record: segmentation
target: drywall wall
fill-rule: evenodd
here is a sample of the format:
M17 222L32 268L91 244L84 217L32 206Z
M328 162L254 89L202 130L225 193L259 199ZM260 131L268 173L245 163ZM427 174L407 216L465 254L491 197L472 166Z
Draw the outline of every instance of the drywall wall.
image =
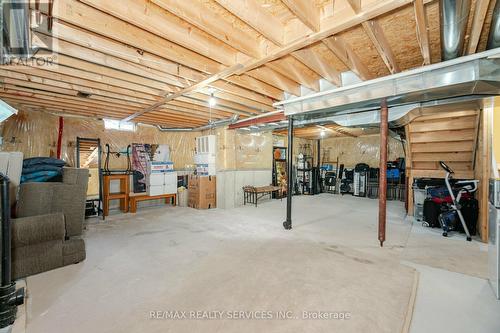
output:
M127 145L135 143L168 144L171 150L171 156L176 169L192 169L195 146L195 137L200 136L200 132L179 133L175 132L161 132L153 126L138 125L135 132L118 131L105 129L102 121L98 120L69 117L65 117L62 146L62 157L71 166L75 165L76 155L76 137L93 138L100 138L103 152L105 144L109 144L112 151L126 150ZM3 151L20 151L24 153L25 158L40 156L56 156L59 117L48 113L28 111L20 111L18 115L11 117L4 123L2 135L4 139ZM110 157L110 169L121 169L126 167L126 158Z

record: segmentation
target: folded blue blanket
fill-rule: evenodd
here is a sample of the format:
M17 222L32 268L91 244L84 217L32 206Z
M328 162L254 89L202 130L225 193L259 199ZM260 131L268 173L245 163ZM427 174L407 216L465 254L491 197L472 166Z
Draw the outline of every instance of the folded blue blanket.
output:
M24 159L23 164L23 168L32 167L30 166L39 165L48 165L57 166L61 167L66 165L66 162L62 160L54 158L48 157L36 157L32 158Z
M23 174L21 177L21 183L30 182L46 182L54 178L59 177L62 175L62 170L60 171L40 171L25 175Z
M53 165L39 164L40 165L35 165L27 167L23 167L22 172L23 175L27 175L33 173L43 171L55 171L59 172L60 171L62 167L60 166Z

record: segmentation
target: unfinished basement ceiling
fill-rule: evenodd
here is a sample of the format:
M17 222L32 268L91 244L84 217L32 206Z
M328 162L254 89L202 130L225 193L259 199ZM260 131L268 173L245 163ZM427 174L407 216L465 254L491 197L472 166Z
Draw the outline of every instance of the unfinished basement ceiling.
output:
M95 117L122 119L174 128L204 126L211 120L226 119L237 113L241 119L274 111L273 103L284 99L284 93L300 96L301 86L313 91L320 91L320 78L336 86L341 85L340 73L351 70L364 80L377 78L440 61L439 2L426 0L316 0L311 7L309 1L289 0L247 0L243 1L217 0L126 0L118 1L96 0L54 0L52 32L39 28L37 44L57 53L57 67L0 67L0 98L21 109ZM465 40L465 55L485 50L495 1L472 1ZM217 105L212 108L207 105L212 92L217 99Z

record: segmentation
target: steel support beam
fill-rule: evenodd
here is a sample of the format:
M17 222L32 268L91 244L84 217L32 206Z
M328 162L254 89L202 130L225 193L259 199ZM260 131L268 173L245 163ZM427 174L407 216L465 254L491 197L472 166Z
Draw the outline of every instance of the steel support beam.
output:
M386 217L387 195L387 155L388 133L388 109L387 104L384 99L381 104L380 119L380 163L379 186L379 219L378 238L380 242L380 246L383 247L383 244L386 239Z
M292 206L293 184L293 140L294 136L293 132L294 128L293 123L293 117L288 117L288 146L287 155L288 153L287 160L287 204L286 221L282 223L286 230L292 230Z

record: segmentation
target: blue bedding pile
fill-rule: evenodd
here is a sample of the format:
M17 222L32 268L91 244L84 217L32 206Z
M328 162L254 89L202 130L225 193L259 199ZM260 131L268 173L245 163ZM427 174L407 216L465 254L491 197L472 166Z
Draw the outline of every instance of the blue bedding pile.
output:
M36 157L23 160L23 168L21 178L21 183L32 182L47 182L62 181L62 169L66 164L63 160L47 157Z

